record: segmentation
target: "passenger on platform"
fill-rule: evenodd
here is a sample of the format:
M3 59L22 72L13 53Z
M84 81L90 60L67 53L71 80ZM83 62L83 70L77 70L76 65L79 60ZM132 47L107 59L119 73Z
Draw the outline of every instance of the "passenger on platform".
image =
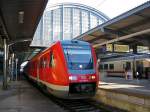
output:
M133 79L132 74L130 67L126 66L125 69L125 79L128 80L128 79L132 80Z
M128 68L126 65L125 70L125 78L127 81L127 76Z
M136 74L138 79L141 79L142 78L142 74L143 70L141 66L139 65L137 66L137 70Z

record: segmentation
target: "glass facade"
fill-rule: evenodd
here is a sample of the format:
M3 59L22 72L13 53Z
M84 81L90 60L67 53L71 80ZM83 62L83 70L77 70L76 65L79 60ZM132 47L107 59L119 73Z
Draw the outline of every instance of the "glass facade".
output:
M64 22L63 27L63 39L69 40L71 37L71 31L72 33L71 26L71 20L72 22L71 17L71 8L64 8L63 19L63 24Z
M89 20L88 16L88 12L86 11L82 11L82 17L81 15L82 21L82 32L85 32L89 30L90 29L89 25L88 21L89 23L88 18Z
M51 15L51 12L49 12L45 14L44 19L44 27L45 25L43 34L44 36L43 35L44 40L50 40L52 35L52 31L51 27L50 27L52 23L51 22L51 17L50 19ZM48 24L50 25L47 25Z
M78 9L73 9L73 27L72 25L73 29L73 37L75 37L79 35L80 35L80 28L81 30L80 23L80 10Z
M56 10L54 10L53 13L53 35L52 40L55 41L60 40L61 36L61 22L60 24L61 17L60 19L61 14L60 16L61 12L60 11L62 10L58 9ZM47 25L48 25L48 24L47 23ZM45 26L44 25L44 27L45 27Z
M94 14L90 14L90 21L91 19L90 24L90 28L93 28L97 26L98 24L98 19Z
M47 7L46 9L35 33L33 41L31 45L37 45L36 41L42 41L42 42L38 42L38 44L40 43L40 46L46 46L53 42L53 41L62 40L69 40L76 37L85 32L108 20L108 18L103 14L95 9L84 5L78 4L62 4L52 7Z

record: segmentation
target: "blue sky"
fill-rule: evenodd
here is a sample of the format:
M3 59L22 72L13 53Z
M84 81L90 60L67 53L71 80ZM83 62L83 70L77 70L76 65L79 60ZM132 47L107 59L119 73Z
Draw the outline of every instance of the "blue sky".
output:
M49 0L48 6L49 5L53 5L59 3L68 2L79 3L87 5L95 8L106 14L108 17L113 18L121 14L122 14L122 13L134 8L135 7L140 5L147 1L150 1L148 0Z

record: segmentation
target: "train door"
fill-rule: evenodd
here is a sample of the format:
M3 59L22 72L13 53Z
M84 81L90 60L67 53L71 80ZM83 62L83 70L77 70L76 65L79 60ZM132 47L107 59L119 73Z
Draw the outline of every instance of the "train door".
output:
M43 76L43 80L46 81L46 73L47 69L46 71L47 65L47 60L45 55L43 58L43 68L42 72Z
M129 70L131 70L131 62L126 62L126 68Z
M143 70L144 66L143 68L143 63L140 59L139 61L136 61L136 73L137 77L141 79L143 76Z
M41 77L42 81L45 81L45 72L46 62L45 57L42 57L41 60Z
M39 64L40 62L39 67L40 65L39 70L39 79L42 80L43 80L43 58L40 58Z
M45 58L45 68L44 72L45 76L45 81L48 82L49 74L50 73L49 66L49 53L46 53Z
M46 74L46 78L47 82L51 82L52 78L51 75L52 77L52 54L53 56L52 51L51 51L47 53L47 65Z
M50 74L49 75L49 79L47 80L52 81L52 74L54 74L54 69L53 71L55 64L54 59L54 55L52 51L50 51L49 55L50 53L49 58L49 70Z

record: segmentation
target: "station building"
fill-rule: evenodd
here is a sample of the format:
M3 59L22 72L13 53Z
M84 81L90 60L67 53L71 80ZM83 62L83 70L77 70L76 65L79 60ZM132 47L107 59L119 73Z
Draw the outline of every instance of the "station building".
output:
M64 4L59 4L52 6L47 6L40 22L37 29L33 40L31 45L34 46L46 46L50 44L51 42L59 40L69 40L74 38L95 27L105 22L110 19L106 16L106 15L99 11L94 8L85 5L73 3L62 3Z

